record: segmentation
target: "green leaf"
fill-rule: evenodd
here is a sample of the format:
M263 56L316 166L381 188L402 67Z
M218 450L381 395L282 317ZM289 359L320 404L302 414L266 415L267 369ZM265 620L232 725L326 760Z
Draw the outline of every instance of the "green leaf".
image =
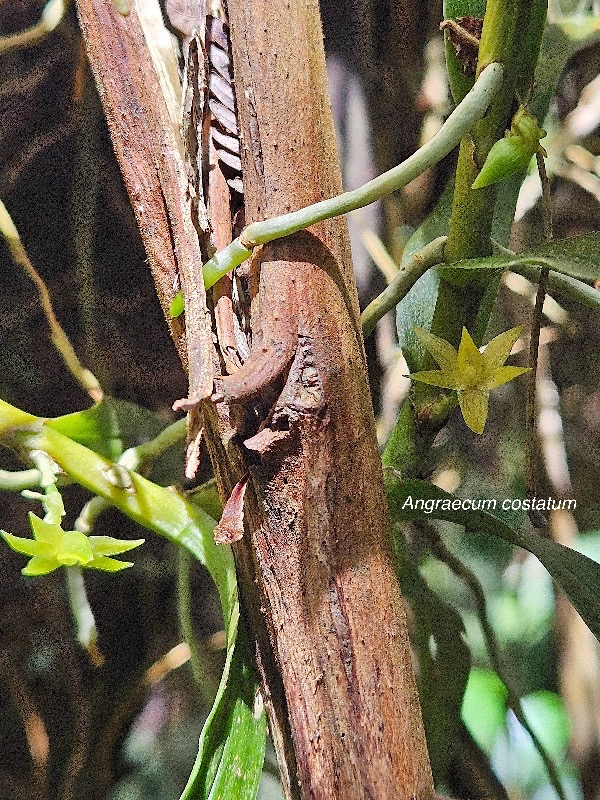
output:
M541 46L540 57L537 63L534 82L535 90L533 100L529 105L531 111L540 120L545 118L548 110L549 104L559 79L569 61L578 51L591 45L600 39L600 19L595 15L577 15L558 24L547 24L544 30Z
M142 441L154 439L163 428L167 426L168 421L153 412L129 402L105 396L103 400L87 409L45 421L48 426L77 442L112 460L116 460L126 448L138 444Z
M470 673L464 696L462 711L463 720L480 748L489 755L497 738L498 733L506 727L506 713L508 692L504 684L497 674L491 671L479 668L473 668Z
M120 434L118 419L111 401L107 398L87 409L49 420L46 424L67 436L71 439L93 449L100 454L113 459L117 459L124 449Z
M561 697L554 692L546 691L537 691L522 698L521 702L523 710L532 729L550 755L555 759L560 760L564 758L570 740L569 720Z
M598 591L600 584L600 564L563 545L525 529L515 530L493 514L477 510L464 510L460 499L424 481L414 480L401 481L397 478L387 477L388 498L395 519L413 519L417 518L442 519L462 526L468 531L502 539L527 550L536 556L569 598L596 638L600 640L600 597ZM456 509L451 509L453 501Z
M484 258L463 260L447 266L458 269L475 270L485 269L490 270L507 269L530 277L531 270L522 271L523 266L546 267L552 271L581 280L592 281L600 279L600 262L597 255L600 250L600 231L564 239L554 240L519 254L503 253Z
M397 306L396 313L396 324L399 344L411 373L426 369L431 366L431 357L428 351L415 333L415 328L430 330L435 310L440 280L437 269L430 269L420 278ZM401 270L413 255L434 239L447 233L448 223L450 217L454 187L454 181L450 180L434 210L424 221L410 238L405 247L400 266Z
M252 661L244 632L240 630L236 641L229 643L225 668L216 699L202 732L198 756L180 800L213 800L231 798L238 800L255 800L262 771L266 741L266 718L254 672L251 666Z

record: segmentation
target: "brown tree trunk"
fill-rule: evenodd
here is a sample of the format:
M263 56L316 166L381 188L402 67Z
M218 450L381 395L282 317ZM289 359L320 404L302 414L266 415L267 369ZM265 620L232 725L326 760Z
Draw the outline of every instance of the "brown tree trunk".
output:
M386 503L366 375L365 359L345 220L336 219L265 247L251 265L252 311L252 349L248 361L234 374L217 378L217 402L203 402L209 447L220 486L227 494L244 473L251 474L245 507L246 535L235 546L245 620L256 642L257 660L288 796L329 800L432 800L434 793L412 667L403 606L395 576ZM242 137L247 222L269 217L339 193L340 177L327 91L318 4L313 0L228 0L238 105ZM155 183L167 208L175 206L160 172L170 167L163 148L150 144L152 167L131 166L130 148L124 157L120 140L125 117L123 103L111 98L114 81L129 79L123 54L135 49L135 15L123 22L99 0L80 0L79 6L93 66L104 88L103 99L127 185L140 186L140 171ZM149 253L157 253L158 222L149 230L141 212L137 215ZM144 83L128 90L153 97L152 76L146 75ZM147 114L158 114L151 104L138 103ZM139 54L134 72L148 56ZM158 293L169 296L164 281Z

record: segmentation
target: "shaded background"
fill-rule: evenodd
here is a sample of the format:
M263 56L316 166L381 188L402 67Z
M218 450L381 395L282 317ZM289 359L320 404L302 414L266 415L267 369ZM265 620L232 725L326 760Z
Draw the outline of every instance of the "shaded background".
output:
M4 700L0 723L0 796L9 800L142 800L176 800L190 770L207 705L180 648L177 589L178 555L170 544L152 536L136 555L134 568L114 576L86 572L86 587L99 632L97 651L88 654L77 644L63 573L32 580L20 576L23 558L0 546L0 681ZM172 418L171 403L185 394L186 382L164 322L85 58L73 8L56 30L36 46L0 54L0 190L31 259L50 289L56 312L82 360L98 376L107 394L148 409L148 414L128 409L128 445L150 438ZM346 186L350 189L407 157L448 112L440 34L441 2L322 2L331 92ZM445 539L482 580L507 671L564 771L569 797L600 800L600 675L597 644L562 598L555 598L550 580L534 558L448 530ZM600 388L598 315L568 303L547 309L541 361L546 390L537 467L548 494L557 493L557 483L578 502L575 515L552 520L551 534L600 557ZM541 800L554 796L526 734L504 709L503 686L490 670L470 591L423 544L440 530L409 530L409 550L432 588L461 611L474 661L463 713L472 737L457 743L456 756L439 783L458 797L477 796L465 777L471 759L492 766L514 797ZM552 160L556 236L600 229L600 87L596 81L600 52L595 46L574 57L561 81L548 126L555 143ZM44 417L64 414L90 405L52 347L36 291L0 243L0 397ZM430 471L440 485L465 496L519 496L523 490L522 386L510 384L495 394L485 435L475 438L456 415L436 443ZM453 166L451 157L398 194L352 217L352 242L362 307L385 286L385 277L371 261L372 233L379 234L397 263L409 235L435 203ZM368 344L374 402L383 443L407 385L390 318ZM195 567L191 574L195 628L214 676L221 668L219 604L205 575ZM503 286L489 335L530 320L530 289L514 279ZM0 1L0 35L5 37L37 22L43 4L34 0ZM0 495L0 526L16 535L27 535L27 510L40 510L35 503L3 491ZM522 194L522 207L532 206L515 227L514 243L517 248L540 239L540 219L533 186ZM140 532L116 512L106 512L98 522L97 533L135 538ZM179 453L156 464L150 476L163 483L180 482ZM88 496L72 486L64 491L70 527ZM264 800L281 796L272 759L261 790ZM582 109L582 91L591 109L574 135L572 111ZM2 450L0 467L19 468L12 454ZM492 797L493 781L479 795Z

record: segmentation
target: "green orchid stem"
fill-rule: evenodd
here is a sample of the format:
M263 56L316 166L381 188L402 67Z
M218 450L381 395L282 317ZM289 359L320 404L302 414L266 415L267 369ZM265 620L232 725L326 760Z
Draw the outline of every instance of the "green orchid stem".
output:
M537 60L545 18L544 4L537 0L487 0L478 59L478 70L482 75L489 63L502 63L505 69L505 80L491 103L488 114L470 130L461 143L456 175L454 200L448 233L447 258L449 262L488 254L490 234L495 210L496 189L492 187L481 189L471 188L494 143L503 137L510 118L516 91L526 97ZM447 337L448 330L432 330L435 334ZM463 317L461 324L467 322Z
M141 465L160 457L167 450L185 439L186 431L186 419L182 418L163 429L154 439L127 450L120 457L117 463L127 469L136 470ZM111 504L102 497L96 496L86 503L75 523L75 529L87 534L91 531L96 520Z
M449 154L461 140L484 115L490 103L502 85L504 70L500 63L491 63L481 73L473 88L452 113L438 132L432 139L404 162L357 189L275 218L250 224L239 237L205 264L203 270L205 287L210 288L224 275L250 257L255 247L292 234L317 223L366 206L400 189Z
M135 469L140 464L154 461L173 446L178 444L186 438L187 424L186 418L181 418L172 423L165 428L153 439L149 441L132 448L126 452L135 456L136 462ZM124 461L126 466L131 466L128 461Z
M70 439L51 427L53 423L27 413L0 400L0 442L26 456L32 450L42 450L60 466L64 472L76 482L103 498L144 527L187 549L208 568L218 588L228 637L234 636L237 623L237 590L231 548L214 544L213 532L216 522L209 515L174 491L157 485L130 470L130 488L118 488L107 477L113 464L96 453Z
M379 320L396 305L400 302L420 277L430 268L444 261L444 249L447 239L446 237L439 237L414 254L400 270L387 288L365 308L361 316L363 335L365 339L371 334Z

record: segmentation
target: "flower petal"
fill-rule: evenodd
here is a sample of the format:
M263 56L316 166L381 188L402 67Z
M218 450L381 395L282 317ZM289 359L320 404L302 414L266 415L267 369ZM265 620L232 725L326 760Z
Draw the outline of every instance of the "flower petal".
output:
M110 556L119 554L128 551L137 547L144 543L146 539L132 540L123 540L107 536L90 536L88 539L91 545L94 557L101 556Z
M84 565L87 568L97 569L108 572L116 572L127 568L133 566L133 562L126 562L103 556L95 556L91 561Z
M64 533L60 525L56 523L52 523L40 518L31 512L29 514L29 520L34 536L37 541L45 543L57 547Z
M456 365L457 353L455 349L450 343L426 330L415 326L413 330L421 342L442 369L449 370L453 369Z
M464 388L464 385L456 371L447 370L432 370L414 373L409 375L410 379L442 388L455 389Z
M480 434L483 432L487 418L488 412L488 399L489 395L487 391L475 388L458 391L459 403L464 420L468 427L475 433Z
M87 536L79 531L63 531L61 539L56 553L56 557L58 561L66 566L73 566L77 564L85 565L93 559L93 554L92 547Z
M526 367L504 366L505 367L496 368L487 380L486 379L480 388L488 391L496 388L512 380L522 374L529 372L530 368Z
M487 374L493 370L502 366L507 359L515 343L521 334L524 326L520 325L508 330L492 339L488 344L482 354Z
M22 574L28 576L35 576L47 574L54 571L62 565L55 559L36 556L35 555L21 571Z
M483 357L473 341L467 329L463 326L461 340L458 351L457 362L457 369L465 385L473 387L480 383L485 374Z
M12 550L19 553L32 557L36 556L53 557L54 551L54 547L46 543L26 538L15 536L4 531L0 531L1 535Z

